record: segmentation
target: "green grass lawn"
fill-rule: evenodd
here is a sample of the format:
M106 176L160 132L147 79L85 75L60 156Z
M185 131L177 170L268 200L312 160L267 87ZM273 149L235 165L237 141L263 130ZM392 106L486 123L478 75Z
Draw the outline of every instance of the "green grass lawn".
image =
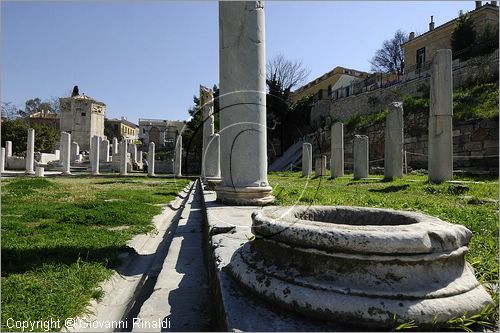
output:
M175 198L176 194L186 186L189 180L169 179L155 179L143 177L124 178L30 178L2 179L1 248L2 275L1 279L2 331L8 331L6 324L7 319L28 320L64 319L81 314L90 300L102 298L102 292L98 287L100 282L111 276L114 268L120 263L118 256L122 251L127 251L126 242L135 234L153 231L152 217L160 213L162 209L158 204L166 204Z
M482 183L468 183L454 184L446 183L438 185L427 183L427 176L411 175L407 176L403 179L387 182L379 180L363 180L353 181L350 177L335 179L323 178L309 179L301 177L300 173L294 172L277 172L269 175L269 181L273 187L273 192L277 199L279 205L345 205L365 207L375 207L422 212L452 223L462 224L474 232L466 259L474 268L478 280L487 286L498 285L499 222L498 213L499 186L498 178L456 178L456 180L477 181ZM496 304L493 320L498 321L498 292L490 289Z

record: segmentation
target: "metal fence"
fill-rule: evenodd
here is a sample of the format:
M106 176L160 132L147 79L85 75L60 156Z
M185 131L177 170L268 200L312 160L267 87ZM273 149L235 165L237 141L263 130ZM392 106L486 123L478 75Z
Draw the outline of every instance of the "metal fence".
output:
M313 101L326 100L336 100L374 90L387 88L398 84L412 81L418 79L430 77L432 61L428 61L424 63L406 67L403 75L399 75L391 80L387 80L387 74L378 73L369 76L368 78L351 83L350 85L341 87L335 90L329 91L327 89L323 89L317 92L313 97ZM463 60L459 57L469 51L469 49L465 49L454 53L454 58L452 66L452 70L454 71L469 65L471 59ZM490 54L492 60L498 61L499 55L499 49Z

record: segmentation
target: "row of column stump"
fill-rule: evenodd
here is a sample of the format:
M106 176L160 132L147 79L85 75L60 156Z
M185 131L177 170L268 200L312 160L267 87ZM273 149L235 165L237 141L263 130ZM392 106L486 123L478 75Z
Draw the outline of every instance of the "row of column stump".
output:
M127 163L130 155L130 159L134 161L142 161L143 157L143 151L137 151L137 147L134 143L129 145L127 141L123 140L119 143L117 138L113 138L111 150L111 156L109 156L109 141L98 136L91 137L90 156L91 173L94 175L100 174L100 163L118 159L120 164L120 175L124 176L128 174ZM79 151L79 146L77 142L71 142L71 134L66 132L61 132L60 151L59 160L62 167L62 175L71 175L71 164L77 162L82 162L82 157ZM25 174L39 177L43 177L45 168L41 166L35 166L34 150L35 142L35 130L31 127L28 131L27 147L25 161ZM179 136L176 143L176 151L174 169L175 176L182 176L181 169L182 147L182 136ZM5 147L1 147L0 158L0 172L5 172L5 163L7 158L12 157L12 141L5 141ZM155 158L155 143L150 141L148 153L148 175L152 176L156 174L154 172Z
M430 181L436 183L451 180L453 176L453 151L452 120L453 110L452 57L451 50L446 49L437 51L433 58L430 91L429 142L428 173ZM385 128L384 167L384 179L390 179L403 176L404 136L403 102L393 102L388 105ZM331 126L331 178L344 177L344 144L343 125L340 121ZM367 178L369 174L369 152L368 137L364 135L355 135L353 142L353 179ZM302 151L302 175L309 178L312 174L313 149L311 143L304 143ZM327 160L325 154L315 159L315 169L317 177L326 176Z

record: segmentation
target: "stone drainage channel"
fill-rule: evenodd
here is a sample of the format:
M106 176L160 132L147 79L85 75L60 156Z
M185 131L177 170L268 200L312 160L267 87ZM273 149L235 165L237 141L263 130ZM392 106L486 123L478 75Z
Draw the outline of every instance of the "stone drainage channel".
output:
M88 315L70 319L70 325L64 326L63 331L157 331L214 331L214 327L207 269L204 252L203 219L200 182L196 180L181 191L176 199L164 207L163 212L153 219L157 232L135 236L127 245L135 250L135 255L124 255L124 263L111 278L101 285L105 296L100 302L92 301L87 310Z

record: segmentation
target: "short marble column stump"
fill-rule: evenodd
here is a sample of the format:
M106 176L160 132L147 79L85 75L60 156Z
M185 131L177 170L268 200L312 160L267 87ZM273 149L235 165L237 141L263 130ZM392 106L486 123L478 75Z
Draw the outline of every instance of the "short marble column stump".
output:
M307 177L311 177L312 175L312 158L313 160L312 153L312 144L310 143L303 143L302 148L302 176Z
M326 155L322 155L321 157L316 158L315 163L315 167L316 177L321 177L326 176L326 171L327 167L326 166L327 162L327 158Z
M91 140L90 158L91 166L91 170L93 175L98 175L99 173L99 165L100 145L100 137L96 136L93 136Z
M6 153L6 149L3 147L1 148L0 157L0 172L4 172L5 170L5 162L6 156L5 158Z
M5 141L6 157L11 157L12 155L12 141Z
M353 144L354 170L353 179L367 178L369 174L369 154L368 137L363 135L355 135Z
M178 177L182 176L182 171L181 173L182 167L182 135L179 135L177 139L175 151L175 156L174 173L176 177Z
M44 167L38 166L35 169L35 176L38 177L42 177L46 176L44 174Z
M34 156L35 134L35 130L32 128L28 129L27 147L25 165L25 172L27 175L31 175L35 174L34 169Z
M104 140L101 141L100 154L100 161L103 162L109 162L109 147L110 145L109 140L104 139Z
M384 158L384 179L391 180L395 177L403 178L403 140L404 136L403 131L404 127L403 120L403 104L400 102L394 102L389 104L387 118L386 116Z
M150 142L149 144L148 159L147 157L148 163L148 175L150 176L154 176L155 174L154 170L155 168L155 144L154 142Z
M344 153L343 130L343 123L337 122L332 125L331 130L331 160L330 165L331 173L331 177L335 178L344 176Z
M128 157L128 151L127 147L128 143L124 138L121 142L120 147L120 175L125 177L128 173L127 167Z
M62 167L62 174L65 175L69 175L71 174L70 170L71 150L71 134L66 132L62 132L61 135L61 144L62 148L61 151L62 157L61 155Z

